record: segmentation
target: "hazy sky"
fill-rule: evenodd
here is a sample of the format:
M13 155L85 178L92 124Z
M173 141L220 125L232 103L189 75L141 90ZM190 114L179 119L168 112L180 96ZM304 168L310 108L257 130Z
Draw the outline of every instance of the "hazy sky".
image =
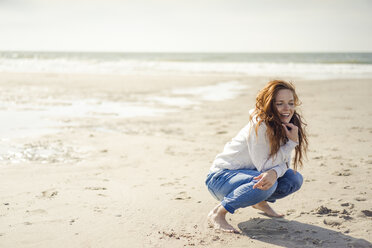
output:
M372 0L366 0L121 0L0 0L0 50L78 51L116 51L221 52L284 52L319 51L323 52L336 51L372 51Z

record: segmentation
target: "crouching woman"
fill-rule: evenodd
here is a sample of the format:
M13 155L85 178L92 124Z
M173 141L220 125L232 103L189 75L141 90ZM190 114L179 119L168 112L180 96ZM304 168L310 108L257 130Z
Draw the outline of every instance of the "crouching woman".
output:
M225 216L228 212L232 214L238 209L250 206L260 210L273 217L282 217L283 215L275 211L268 203L272 203L291 194L300 189L303 179L300 173L296 171L298 165L302 166L303 156L307 149L308 143L305 130L306 126L296 108L300 103L293 84L283 81L275 80L268 83L257 95L255 109L250 111L250 121L232 140L225 145L223 152L217 155L214 161L206 180L206 184L210 193L220 202L208 215L208 220L213 227L227 232L238 232L226 220ZM295 156L293 162L293 170L289 168L291 161L291 153L295 149Z

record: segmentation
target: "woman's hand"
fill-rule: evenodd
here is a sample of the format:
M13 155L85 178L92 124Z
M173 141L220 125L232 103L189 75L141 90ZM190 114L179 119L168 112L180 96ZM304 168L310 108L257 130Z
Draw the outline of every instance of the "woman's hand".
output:
M275 170L272 169L270 170L260 174L259 176L253 178L256 180L260 179L253 187L253 189L257 188L263 190L267 190L273 186L276 181L277 177L277 174Z
M284 123L286 124L282 124L284 128L287 138L290 139L295 142L298 143L298 127L291 123Z

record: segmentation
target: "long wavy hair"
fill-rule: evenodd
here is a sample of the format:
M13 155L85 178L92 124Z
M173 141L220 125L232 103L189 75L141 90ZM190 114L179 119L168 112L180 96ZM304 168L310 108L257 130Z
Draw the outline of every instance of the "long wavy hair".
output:
M265 123L267 127L267 135L270 145L270 157L274 157L279 150L281 145L285 144L288 140L284 128L280 119L279 114L275 105L275 98L279 90L286 89L290 90L293 94L295 107L301 105L293 84L282 80L272 80L257 94L255 108L253 112L250 116L251 121L254 117L257 122L255 129L256 135L257 135L260 124ZM299 144L295 147L294 168L295 172L299 164L301 168L303 164L303 158L307 151L308 145L305 128L307 124L303 120L300 114L295 110L290 122L298 127L299 133Z

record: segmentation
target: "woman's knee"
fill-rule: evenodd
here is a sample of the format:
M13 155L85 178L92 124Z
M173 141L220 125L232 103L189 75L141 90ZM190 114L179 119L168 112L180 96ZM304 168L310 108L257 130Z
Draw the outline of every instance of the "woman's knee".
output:
M288 171L289 175L286 178L291 186L293 192L299 190L301 187L304 180L302 176L298 171L295 171L291 169Z
M303 176L298 172L294 172L294 177L293 181L294 187L296 190L296 191L300 189L303 183Z
M303 178L301 174L290 169L291 170L288 170L282 178L279 178L279 183L277 193L279 193L283 195L287 195L293 193L297 191L301 188L303 182Z

